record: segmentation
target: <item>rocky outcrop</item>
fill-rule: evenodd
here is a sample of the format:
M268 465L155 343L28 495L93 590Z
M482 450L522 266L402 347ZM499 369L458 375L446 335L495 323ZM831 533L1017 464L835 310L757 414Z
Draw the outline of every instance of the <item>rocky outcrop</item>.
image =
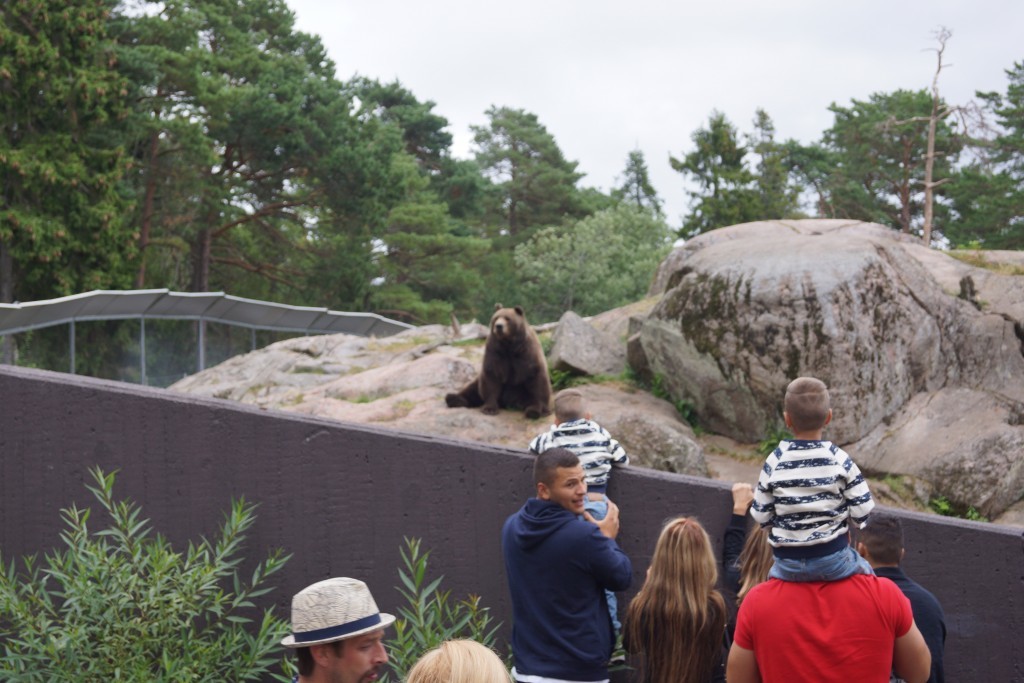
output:
M245 402L266 409L282 410L405 431L525 449L532 438L550 427L552 418L526 420L520 411L502 411L491 417L478 410L445 408L444 394L459 388L475 377L481 365L486 325L462 325L457 338L449 327L426 326L381 339L334 335L290 339L227 361L176 383L171 390ZM670 403L620 382L579 387L588 400L590 413L622 443L635 465L698 476L708 476L707 462L693 432ZM622 315L608 315L599 324L627 319ZM622 327L622 322L607 323Z
M1024 362L1022 316L1024 278L968 265L881 226L849 221L807 220L751 223L702 234L671 254L658 270L653 291L662 297L630 340L629 357L635 371L650 378L657 377L673 397L693 403L704 428L745 441L755 441L781 420L781 404L786 384L798 375L816 375L830 386L835 414L827 436L848 448L864 469L920 476L955 503L983 506L992 515L1022 498L1020 417L1024 403ZM938 424L956 424L956 428L935 429Z

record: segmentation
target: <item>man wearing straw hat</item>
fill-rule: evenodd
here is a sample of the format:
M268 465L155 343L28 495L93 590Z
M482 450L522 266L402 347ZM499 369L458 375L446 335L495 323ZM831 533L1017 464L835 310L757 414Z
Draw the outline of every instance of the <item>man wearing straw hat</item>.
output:
M383 644L385 628L394 622L395 616L380 612L365 582L343 577L324 580L307 587L294 596L292 603L292 634L282 639L282 645L296 650L298 675L293 679L293 683L361 683L377 680L383 674L382 667L389 660Z

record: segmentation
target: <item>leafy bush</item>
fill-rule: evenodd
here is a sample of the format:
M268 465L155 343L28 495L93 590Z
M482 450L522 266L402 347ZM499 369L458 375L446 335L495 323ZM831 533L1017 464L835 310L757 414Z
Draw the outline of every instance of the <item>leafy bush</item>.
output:
M73 506L61 511L67 529L61 533L64 548L52 551L38 565L34 556L24 559L25 575L0 560L0 640L3 644L0 678L5 681L242 681L260 678L275 660L270 656L289 627L268 609L255 622L253 599L272 590L262 583L289 559L277 550L255 568L248 583L239 577L240 553L245 535L255 521L254 505L233 500L217 542L204 539L183 552L175 552L164 537L154 535L137 505L113 499L114 474L91 469L96 486L87 486L111 520L109 528L91 532L88 525L92 510Z
M955 505L944 496L938 496L932 498L929 502L929 507L938 514L944 516L956 517L972 521L988 522L991 521L972 506L959 506Z
M394 627L396 636L388 641L389 663L397 680L404 680L408 671L425 652L450 639L469 638L493 649L499 624L494 624L488 608L481 606L479 596L471 595L462 601L452 601L450 591L439 591L443 576L427 582L429 551L422 552L419 539L406 539L401 554L404 566L398 573L403 587L397 588L407 604L399 608Z
M770 455L782 440L791 439L792 435L786 427L776 424L769 428L764 438L758 443L757 452L764 456Z

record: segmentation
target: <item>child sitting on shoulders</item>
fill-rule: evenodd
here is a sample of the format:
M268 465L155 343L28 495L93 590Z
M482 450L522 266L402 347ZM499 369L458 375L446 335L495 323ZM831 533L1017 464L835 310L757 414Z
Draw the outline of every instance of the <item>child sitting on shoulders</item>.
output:
M776 559L768 577L792 581L834 581L856 574L873 574L871 568L849 544L848 518L862 528L874 506L870 491L859 469L846 452L829 441L822 440L822 431L832 418L828 388L819 379L801 376L788 385L784 405L784 419L794 438L783 440L767 459L760 474L751 511L752 517L764 527L770 527L768 539Z

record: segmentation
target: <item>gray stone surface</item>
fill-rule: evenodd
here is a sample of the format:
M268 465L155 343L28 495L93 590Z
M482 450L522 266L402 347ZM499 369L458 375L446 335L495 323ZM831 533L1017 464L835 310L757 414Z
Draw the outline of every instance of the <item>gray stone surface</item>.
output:
M705 428L746 442L756 441L780 420L785 384L798 375L816 375L830 386L835 416L825 436L861 452L874 471L918 475L957 504L981 506L990 514L998 514L1024 494L1020 471L1024 405L1024 365L1022 316L1024 276L971 266L881 226L850 221L808 220L751 223L705 233L673 252L661 266L651 292L664 294L629 342L629 361L641 375L659 379L672 397L693 402Z
M461 325L461 338L454 339L450 328L429 325L379 340L339 335L288 340L233 359L185 379L170 387L172 391L237 401L265 408L428 435L433 435L525 450L533 437L549 428L552 418L526 420L519 411L503 411L491 417L478 410L446 408L443 395L461 387L475 377L482 361L486 326ZM591 403L590 412L623 444L637 465L698 476L709 475L697 438L669 402L618 382L608 385L587 385L580 388ZM611 339L575 315L575 323L611 346ZM604 320L626 321L629 314L607 315ZM619 374L622 369L606 368L607 374ZM620 343L617 354L624 358L625 347Z
M553 344L548 357L548 366L555 370L591 376L604 375L619 375L624 371L626 363L625 347L601 332L574 312L568 310L562 316L553 333Z

